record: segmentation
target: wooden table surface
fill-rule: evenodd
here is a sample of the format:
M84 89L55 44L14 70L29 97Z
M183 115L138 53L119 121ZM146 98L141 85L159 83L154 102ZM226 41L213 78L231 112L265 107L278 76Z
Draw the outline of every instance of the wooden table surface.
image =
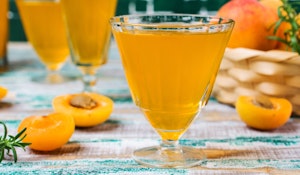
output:
M25 152L21 149L17 149L18 155L18 163L13 163L13 158L8 155L0 165L0 174L120 174L233 174L300 174L300 120L296 117L292 118L285 126L273 131L264 132L251 129L241 122L234 108L219 103L212 99L182 138L180 144L202 148L208 158L198 166L187 169L164 169L148 168L138 164L130 157L134 149L154 145L159 143L158 135L154 132L138 109L132 103L126 81L123 73L117 48L112 43L109 62L98 71L99 80L96 88L97 92L111 97L115 103L114 110L108 121L95 127L81 129L77 128L67 144L57 150L50 152L39 152L27 148ZM0 102L0 119L8 125L8 132L12 135L16 133L16 129L23 118L32 115L44 115L52 112L51 102L54 96L80 92L82 88L79 71L68 61L60 72L65 75L76 78L72 81L54 85L35 83L30 79L44 71L43 67L39 62L36 55L28 43L9 43L9 70L0 74L0 85L9 89L9 94ZM0 135L4 130L0 128Z

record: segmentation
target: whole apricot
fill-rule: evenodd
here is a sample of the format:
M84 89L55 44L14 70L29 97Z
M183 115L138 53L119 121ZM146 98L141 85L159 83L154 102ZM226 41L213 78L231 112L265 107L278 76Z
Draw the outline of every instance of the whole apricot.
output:
M53 113L43 116L29 116L22 120L18 128L19 133L23 128L28 128L25 132L26 136L22 142L27 142L31 143L30 148L35 150L44 151L51 151L59 148L68 142L69 139L72 135L75 129L74 119L69 115L67 115L60 113Z
M243 47L252 49L263 50L270 50L275 48L277 41L271 40L267 38L273 35L273 31L272 27L274 23L278 20L278 16L276 12L275 12L269 7L263 5L257 0L231 0L225 4L218 10L217 15L222 17L229 18L233 19L235 22L235 26L232 32L231 37L227 46L233 48L239 47Z
M236 110L240 117L242 121L243 121L250 127L260 130L272 130L280 127L284 125L289 119L291 115L292 111L292 104L287 100L283 98L278 98L259 96L255 97L251 96L241 96L237 99L236 106Z
M105 96L95 93L83 93L79 94L73 94L58 96L54 98L52 104L55 111L68 114L72 116L74 118L75 124L76 126L81 127L89 127L97 125L101 123L102 123L108 119L113 109L113 101L109 98Z
M270 7L278 16L278 8L283 4L281 0L261 0L260 3L265 6L268 7ZM275 35L283 39L285 38L285 32L290 29L291 29L291 25L287 22L282 22L278 29L276 34ZM277 42L275 49L286 50L290 50L292 49L285 44L281 42Z

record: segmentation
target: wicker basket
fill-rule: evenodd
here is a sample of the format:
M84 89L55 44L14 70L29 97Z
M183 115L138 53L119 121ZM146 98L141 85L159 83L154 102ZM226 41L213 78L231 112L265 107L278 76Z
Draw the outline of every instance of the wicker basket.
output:
M216 81L213 93L213 95L219 102L227 104L234 105L238 96L241 95L265 95L275 97L280 97L287 98L293 105L293 111L296 115L300 115L300 56L295 52L284 51L278 50L262 51L244 48L236 48L234 49L227 49L224 56Z

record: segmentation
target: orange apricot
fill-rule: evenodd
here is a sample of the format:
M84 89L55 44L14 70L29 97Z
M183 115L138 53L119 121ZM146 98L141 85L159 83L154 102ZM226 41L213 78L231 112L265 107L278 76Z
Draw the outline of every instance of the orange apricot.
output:
M236 106L236 110L240 117L242 121L243 121L250 127L260 130L272 130L280 127L284 125L289 119L291 115L292 111L292 104L287 100L283 98L268 97L258 96L260 97L246 96L241 96L237 99Z
M4 98L6 95L8 91L7 89L1 86L0 87L0 99Z
M83 93L79 94L72 94L54 97L52 104L55 111L63 113L66 113L72 116L73 116L75 123L76 126L81 127L89 127L97 125L102 123L106 121L109 117L113 109L113 101L109 98L105 96L95 93Z
M61 113L52 113L44 116L31 116L27 117L23 120L21 122L18 128L19 133L23 128L27 128L25 134L28 135L24 138L23 142L30 142L31 144L29 147L32 149L42 151L51 151L59 148L68 142L73 133L75 129L74 119L70 115L66 115Z
M271 8L278 16L278 8L283 5L283 2L280 0L261 0L260 3L265 6ZM278 29L278 30L276 34L279 38L290 40L289 36L286 37L285 34L287 31L291 29L291 24L287 22L283 21L285 22L282 22ZM286 50L291 51L292 49L292 48L285 44L281 42L277 42L277 44L275 48L276 49L282 50ZM297 14L299 15L295 17L298 24L299 26L300 24L300 14ZM286 15L286 14L283 10L282 13L285 17ZM298 32L298 38L300 38L300 32Z
M259 1L255 0L231 0L226 3L218 10L217 15L222 17L229 18L233 19L235 22L235 26L232 32L230 39L228 43L228 47L233 48L242 47L260 50L270 50L275 48L277 41L269 40L268 37L273 35L272 25L278 20L278 15L270 7L262 5Z

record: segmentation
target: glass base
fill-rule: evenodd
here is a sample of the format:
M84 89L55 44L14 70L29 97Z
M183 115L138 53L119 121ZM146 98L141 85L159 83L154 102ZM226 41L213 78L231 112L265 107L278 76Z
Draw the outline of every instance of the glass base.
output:
M182 147L175 149L163 149L162 147L158 146L154 146L152 147L148 147L140 149L134 151L133 156L134 160L141 164L151 167L164 168L186 168L198 165L202 163L206 158L204 153L200 149L189 147Z
M32 79L32 81L45 84L58 84L70 81L74 81L76 79L73 77L67 77L58 73L51 73L49 74L43 74L35 76Z

